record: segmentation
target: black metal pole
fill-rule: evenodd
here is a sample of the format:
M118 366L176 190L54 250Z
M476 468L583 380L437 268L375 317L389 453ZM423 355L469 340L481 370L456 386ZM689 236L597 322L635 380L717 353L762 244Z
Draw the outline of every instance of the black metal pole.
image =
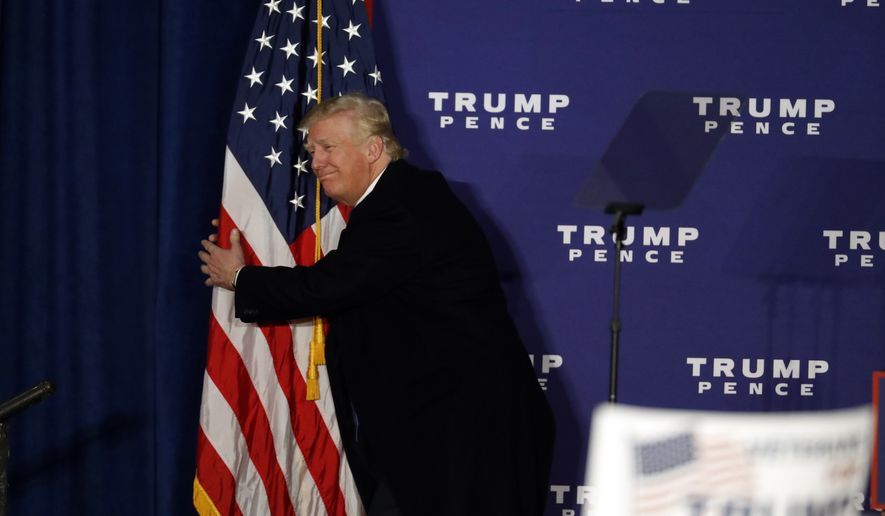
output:
M34 404L40 401L54 392L54 387L51 381L46 380L0 404L0 421L4 421L17 413Z
M0 404L0 516L6 516L8 485L7 467L10 454L6 420L21 411L46 397L54 392L54 385L49 381L44 381Z
M613 303L612 316L610 322L610 331L611 335L610 348L610 364L609 403L617 403L618 364L619 352L619 341L621 326L619 311L620 297L621 262L620 258L623 245L624 215L618 211L615 222L612 227L612 232L615 237L615 246L616 252L614 258L615 262L613 292Z
M625 221L627 215L638 215L642 213L644 207L640 204L628 203L612 203L606 206L605 213L615 215L615 220L611 227L611 232L614 236L616 253L614 259L615 263L614 274L612 317L610 323L611 340L610 345L610 376L608 401L613 404L617 403L619 340L622 326L620 319L621 257L626 230Z
M7 473L7 465L9 457L9 447L6 424L0 420L0 516L6 516L8 482Z

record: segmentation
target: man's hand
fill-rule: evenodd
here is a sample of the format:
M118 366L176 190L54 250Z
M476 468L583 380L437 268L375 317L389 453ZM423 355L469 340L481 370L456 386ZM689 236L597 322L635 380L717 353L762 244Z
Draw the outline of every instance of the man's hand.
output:
M240 243L240 235L238 229L232 229L230 235L230 249L224 249L215 244L218 240L217 233L211 234L207 239L200 241L203 248L198 254L202 262L201 271L208 276L205 282L206 286L217 286L230 290L234 289L234 282L237 271L245 265L244 255ZM211 224L217 228L219 224L218 219L213 219Z

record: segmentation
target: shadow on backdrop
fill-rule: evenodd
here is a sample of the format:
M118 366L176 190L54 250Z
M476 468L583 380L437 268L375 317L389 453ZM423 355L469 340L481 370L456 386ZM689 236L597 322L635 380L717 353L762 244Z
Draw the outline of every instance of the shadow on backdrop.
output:
M13 514L25 513L29 507L23 507L20 498L25 498L24 493L56 480L61 477L67 477L70 491L65 494L67 501L66 505L71 514L76 514L84 508L95 504L89 501L95 495L92 484L97 480L90 475L78 476L69 475L71 471L93 468L93 474L99 473L94 470L96 454L113 454L115 450L132 446L133 440L141 441L146 421L130 414L117 413L110 415L103 421L92 426L81 428L67 439L55 445L32 459L19 463L9 476L8 513ZM12 456L16 454L15 424L10 437Z
M885 273L881 263L885 258L885 231L881 230L885 216L885 162L813 157L798 157L785 160L769 177L766 186L743 222L724 266L726 272L755 279L765 288L766 351L770 357L787 352L806 352L809 347L817 354L833 357L832 375L839 375L833 388L817 392L815 396L831 406L843 406L852 393L864 393L867 388L867 377L859 372L865 368L881 368L885 357L881 321L885 319ZM765 401L767 409L798 410L813 406L811 397L782 398L768 392ZM866 350L861 360L854 356L848 342L856 342ZM864 366L838 367L837 360Z
M513 251L513 245L506 235L500 230L489 210L488 211L468 183L449 181L451 189L478 221L485 234L497 265L500 283L508 304L508 310L514 318L523 342L534 354L535 371L538 371L541 355L547 355L549 347L545 333L533 314L537 313L534 300L527 290L523 273L526 268ZM585 431L575 415L571 398L568 391L556 375L550 375L544 388L549 392L557 392L556 396L547 396L555 416L556 436L553 475L550 483L570 482L583 476L587 442ZM548 494L547 510L551 510L553 497Z
M403 79L398 64L394 58L394 51L398 44L395 40L396 32L390 30L387 24L389 10L393 8L386 2L374 2L373 7L373 16L372 34L375 47L376 60L382 69L382 73L385 102L390 114L395 134L409 153L409 161L423 168L437 168L428 148L424 144L424 139L420 124L416 123L407 111L404 101L406 97L402 89Z
M422 168L440 169L431 151L432 146L425 142L426 135L407 110L402 91L402 75L393 56L395 34L386 24L388 5L382 2L374 5L373 15L374 19L373 34L377 59L382 66L385 80L384 85L386 103L398 138L409 151L409 161ZM522 314L534 314L531 298L527 293L521 272L523 268L513 251L513 246L505 234L501 232L492 215L467 183L450 181L449 185L455 194L475 217L485 233L498 268L499 278L512 315L517 310ZM586 440L579 424L572 414L571 404L564 396L559 400L551 400L556 416L557 447L555 469L571 480L583 474L583 462L570 446L574 443L584 444ZM546 354L548 346L537 321L532 317L522 316L517 323L523 342L530 345L536 354ZM548 390L557 388L548 384ZM564 388L559 388L559 392L566 392Z
M693 101L695 94L683 92L653 92L646 92L634 106L585 183L576 193L575 202L578 207L601 208L612 202L639 203L647 208L667 210L679 207L702 173L724 134L722 130L706 132L699 130L699 121Z
M864 160L800 157L785 160L778 170L771 174L754 209L747 210L748 216L739 232L725 269L774 283L868 284L874 279L880 281L885 278L885 269L881 266L861 267L862 255L880 253L877 259L885 249L885 236L882 229L885 218L885 163ZM837 266L837 254L847 260Z

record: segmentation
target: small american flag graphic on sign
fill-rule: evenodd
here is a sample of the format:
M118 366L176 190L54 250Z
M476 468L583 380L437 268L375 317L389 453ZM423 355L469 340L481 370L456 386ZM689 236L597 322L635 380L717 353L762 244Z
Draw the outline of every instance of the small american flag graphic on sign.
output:
M664 439L636 444L634 448L635 466L637 474L636 497L634 501L635 515L663 515L688 507L692 499L698 497L727 497L731 499L746 499L752 495L753 490L751 457L745 447L727 440L700 436L690 433L680 433Z

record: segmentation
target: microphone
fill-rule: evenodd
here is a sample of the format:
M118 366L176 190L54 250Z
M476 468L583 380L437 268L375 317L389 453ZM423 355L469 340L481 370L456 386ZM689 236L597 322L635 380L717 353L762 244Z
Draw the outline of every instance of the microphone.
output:
M54 392L53 384L50 381L46 380L0 404L0 423L29 406L35 404Z

